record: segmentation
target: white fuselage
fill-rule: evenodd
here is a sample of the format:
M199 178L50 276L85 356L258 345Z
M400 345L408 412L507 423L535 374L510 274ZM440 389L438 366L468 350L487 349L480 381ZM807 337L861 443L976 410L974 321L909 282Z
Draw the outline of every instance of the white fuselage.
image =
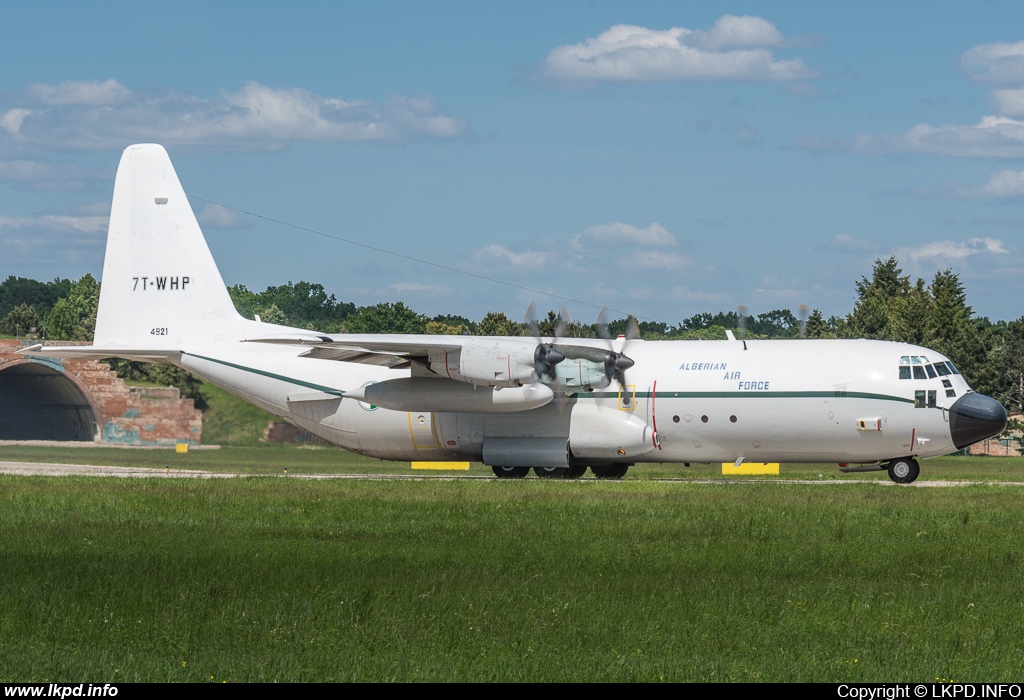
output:
M626 373L626 391L613 382L609 387L517 413L462 413L388 410L339 395L367 384L409 376L410 372L354 363L300 357L301 347L236 343L187 346L179 362L184 368L322 438L355 452L385 459L434 461L480 459L487 438L526 439L569 438L575 403L595 402L608 416L639 419L657 433L657 445L629 462L835 462L864 463L904 456L930 457L955 451L949 428L949 407L970 389L960 374L900 379L900 363L910 357L929 363L946 360L933 350L905 344L864 340L725 340L721 341L631 341L627 352L636 365ZM603 347L603 342L574 339L572 343Z

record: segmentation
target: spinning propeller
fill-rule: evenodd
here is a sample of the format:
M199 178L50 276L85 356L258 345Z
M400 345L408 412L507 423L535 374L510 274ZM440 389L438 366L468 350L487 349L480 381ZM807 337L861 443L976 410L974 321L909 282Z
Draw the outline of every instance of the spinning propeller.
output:
M552 312L544 323L553 325L553 336L549 341L542 333L541 325L534 316L534 306L532 302L526 313L525 321L538 344L534 354L534 367L539 380L554 385L556 389L567 394L582 389L579 385L570 387L558 378L556 366L566 359L588 362L599 367L592 370L596 376L592 386L599 388L611 384L613 380L625 387L626 381L625 372L634 365L634 360L624 354L629 341L641 337L635 318L629 318L625 334L613 340L606 317L606 310L602 309L594 326L599 337L606 341L607 349L559 341L567 338L572 324L564 307L556 318ZM602 373L604 377L604 382L595 381Z
M798 308L799 336L802 339L806 338L807 324L809 313L809 307L805 304L800 304Z
M624 354L626 348L630 341L640 337L640 332L635 317L629 316L626 329L622 337L623 342L621 347L617 352L614 347L609 325L606 320L606 309L602 309L597 320L596 327L598 335L607 342L609 349L605 354L603 361L605 370L605 374L609 381L614 378L622 387L626 386L625 372L635 364L633 360Z
M526 311L525 321L538 343L534 353L534 369L539 381L552 384L556 379L556 366L567 357L554 346L553 341L565 334L567 324L560 315L554 327L554 338L550 341L545 341L541 336L540 326L535 317L533 303L531 303Z

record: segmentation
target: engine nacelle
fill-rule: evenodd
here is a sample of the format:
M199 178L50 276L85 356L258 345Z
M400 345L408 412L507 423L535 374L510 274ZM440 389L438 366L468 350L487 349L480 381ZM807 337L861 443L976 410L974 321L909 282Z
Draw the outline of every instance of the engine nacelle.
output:
M622 460L644 454L659 446L657 433L643 421L635 416L610 407L601 407L592 402L578 402L571 411L569 445L573 457L609 461Z
M344 398L352 398L392 410L416 412L460 412L507 413L531 410L549 403L554 397L553 391L546 385L534 383L519 387L496 388L492 387L480 387L445 379L421 378L400 378L372 384L344 394Z
M611 381L606 373L604 364L582 359L565 359L556 366L556 382L569 393L581 391L589 391L602 389L608 386Z
M537 378L534 367L534 355L537 346L537 342L511 338L505 339L483 338L467 338L461 350L456 352L447 352L430 356L430 369L441 376L475 385L495 387L516 387L535 382Z

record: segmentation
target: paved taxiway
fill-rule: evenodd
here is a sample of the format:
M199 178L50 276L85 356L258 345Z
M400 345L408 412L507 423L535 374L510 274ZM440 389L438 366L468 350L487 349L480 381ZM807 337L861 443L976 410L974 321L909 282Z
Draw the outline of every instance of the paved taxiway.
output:
M490 475L440 474L250 474L177 469L169 470L153 468L60 464L0 461L0 474L35 476L78 476L136 478L185 478L208 479L251 477L270 477L304 479L403 480L496 480ZM900 486L888 480L838 479L833 478L817 480L801 479L775 479L661 478L652 481L674 483L709 484L751 484L848 485L852 484L890 486ZM988 481L919 480L908 486L919 487L956 487L986 485L1013 486L1024 487L1024 482ZM584 479L581 481L598 483L598 479Z

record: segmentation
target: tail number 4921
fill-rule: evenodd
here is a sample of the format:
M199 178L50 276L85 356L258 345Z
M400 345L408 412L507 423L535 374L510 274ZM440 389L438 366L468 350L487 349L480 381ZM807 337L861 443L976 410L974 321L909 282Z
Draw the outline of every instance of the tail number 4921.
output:
M155 328L151 329L150 334L153 335L165 336L168 335L168 329L165 327L161 328Z

